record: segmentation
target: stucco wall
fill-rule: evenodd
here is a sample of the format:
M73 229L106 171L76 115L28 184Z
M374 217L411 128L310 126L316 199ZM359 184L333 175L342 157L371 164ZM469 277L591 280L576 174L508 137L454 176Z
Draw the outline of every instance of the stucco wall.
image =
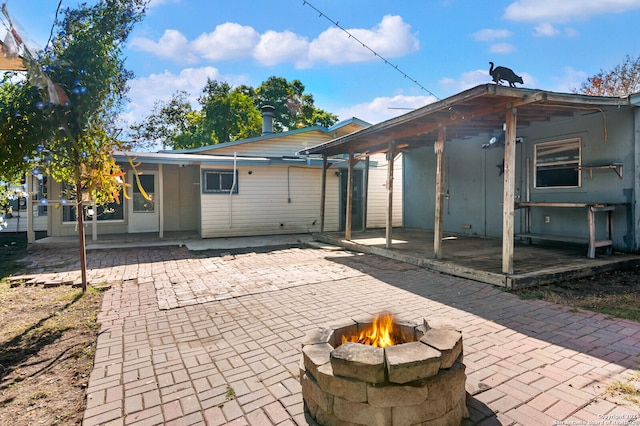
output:
M386 226L387 206L387 194L386 185L388 169L388 162L384 154L372 155L370 160L376 163L376 167L370 167L369 173L367 215L367 228L382 228ZM403 167L402 153L395 158L394 165L394 173L392 210L393 226L400 227L403 223L403 219L402 214L403 204L402 178L403 174L402 165Z
M586 111L578 116L559 119L546 123L520 127L516 135L525 139L516 148L516 200L526 200L528 191L530 201L629 203L627 207L618 207L613 214L613 231L614 249L631 252L635 246L633 200L635 180L635 142L634 111L613 109L606 112ZM474 234L482 236L498 237L502 236L502 210L503 176L499 175L504 153L502 146L482 150L481 145L487 142L491 135L483 134L471 139L446 141L445 177L444 232ZM596 170L591 180L586 172L582 172L582 185L578 188L551 188L537 189L533 187L533 156L534 144L580 136L582 165L608 164L615 162L624 164L622 180L611 170ZM405 153L404 182L404 221L407 228L433 229L435 201L435 157L433 146L429 146ZM587 237L588 233L586 209L532 208L531 232ZM515 232L524 232L524 210L516 210ZM604 231L604 215L599 215L596 224L598 238L602 238ZM545 224L545 215L551 219Z

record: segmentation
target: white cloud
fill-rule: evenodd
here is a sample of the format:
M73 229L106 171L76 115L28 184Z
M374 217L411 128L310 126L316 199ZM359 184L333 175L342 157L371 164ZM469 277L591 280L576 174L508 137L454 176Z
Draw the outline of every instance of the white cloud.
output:
M586 19L594 16L612 13L621 13L636 9L640 9L640 0L564 0L560 1L554 0L517 0L510 4L505 10L503 17L509 20L518 21L541 22L565 22L578 19Z
M156 101L168 101L176 91L184 91L190 94L194 103L201 92L206 83L208 78L213 79L230 81L222 77L217 69L213 67L206 67L202 68L191 68L183 69L178 76L167 71L159 74L152 74L147 77L132 79L129 84L130 88L128 95L130 100L125 113L121 116L121 120L128 124L132 124L141 120L150 113Z
M568 27L564 29L564 32L567 37L576 37L579 35L578 31L573 28L569 27Z
M515 52L517 50L515 46L509 43L497 43L492 45L491 44L490 50L489 48L490 53L502 54L506 54Z
M464 72L459 78L455 79L454 78L446 77L440 80L438 83L450 92L455 93L466 90L481 84L491 83L491 78L488 73L489 65L487 64L487 70L476 70Z
M167 29L156 43L148 38L139 37L133 38L130 43L130 47L133 49L151 53L161 58L175 60L175 62L192 64L197 62L197 57L191 51L188 40L183 34L176 30L171 29Z
M337 28L329 28L312 41L309 48L309 59L311 63L323 62L334 63L349 63L369 61L377 59L371 51L362 45L362 43L380 55L387 58L398 57L419 50L419 40L410 32L411 26L405 23L401 16L386 15L379 24L372 29L350 29L346 30L354 37L349 37L346 33Z
M562 68L563 75L553 78L554 86L551 90L561 92L570 93L579 88L582 83L587 80L588 76L586 72L580 70L576 70L571 67L567 66Z
M503 29L482 29L472 34L473 38L478 41L487 41L487 42L511 37L513 35L510 31Z
M354 117L361 119L370 123L375 124L406 113L413 109L419 108L438 100L433 96L413 96L400 94L392 97L375 97L372 101L358 104L348 107L338 109L336 113L342 121Z
M212 61L241 58L250 56L260 39L260 35L251 26L243 26L239 24L228 22L217 26L213 32L201 34L192 44L195 51L205 58Z
M448 92L453 94L459 92L484 84L494 84L488 72L489 65L486 70L475 70L464 72L457 78L446 77L440 80L439 83ZM515 73L523 78L524 84L517 84L517 87L526 87L530 88L536 86L536 80L529 74L525 72L520 73L518 70L513 70ZM497 66L501 64L496 64ZM502 84L507 84L503 82Z
M419 50L419 40L411 31L410 25L405 23L401 16L385 15L377 26L371 29L349 29L350 37L343 30L333 27L329 28L309 43L304 36L288 31L279 32L270 30L260 35L253 27L228 22L217 26L213 32L202 34L190 42L183 34L176 30L166 30L158 41L140 37L133 39L130 48L150 53L159 57L172 60L178 63L195 63L200 60L217 61L252 57L261 64L271 66L285 62L294 63L298 68L309 67L316 63L323 62L332 64L371 61L378 59L363 43L378 54L386 58L398 57Z
M534 27L534 36L539 37L554 37L560 34L560 31L553 26L552 24L548 23L542 23Z
M253 52L253 57L259 62L264 65L271 66L284 62L291 62L303 64L306 63L306 58L309 46L309 44L306 39L292 32L288 31L282 32L268 31L260 37L260 40Z

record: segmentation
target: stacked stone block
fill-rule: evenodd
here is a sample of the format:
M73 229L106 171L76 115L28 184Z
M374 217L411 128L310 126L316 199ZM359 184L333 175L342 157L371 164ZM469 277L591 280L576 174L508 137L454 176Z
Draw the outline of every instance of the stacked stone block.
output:
M393 324L401 329L401 334L408 337L406 343L381 348L350 342L342 344L342 336L350 336L371 325L370 321L353 320L333 327L315 329L306 335L302 343L301 385L306 410L320 425L430 425L459 425L467 416L465 384L466 378L462 352L462 333L452 329L432 329L427 323L416 325L398 322Z

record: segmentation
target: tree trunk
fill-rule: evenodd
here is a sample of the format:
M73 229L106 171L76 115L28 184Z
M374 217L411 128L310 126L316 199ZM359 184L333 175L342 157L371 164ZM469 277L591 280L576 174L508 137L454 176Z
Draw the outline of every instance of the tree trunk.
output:
M79 244L80 252L80 258L82 281L82 289L83 293L86 292L87 286L86 250L85 236L84 223L84 216L82 194L82 187L80 182L76 182L77 217L78 225Z

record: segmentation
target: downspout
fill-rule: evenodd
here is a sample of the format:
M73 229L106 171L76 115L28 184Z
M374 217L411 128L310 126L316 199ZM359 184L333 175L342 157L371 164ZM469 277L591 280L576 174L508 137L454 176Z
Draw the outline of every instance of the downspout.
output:
M237 171L237 154L238 153L234 152L234 156L233 177L233 181L232 186L229 193L228 208L228 216L229 228L233 227L232 226L232 197L237 183L236 179Z

